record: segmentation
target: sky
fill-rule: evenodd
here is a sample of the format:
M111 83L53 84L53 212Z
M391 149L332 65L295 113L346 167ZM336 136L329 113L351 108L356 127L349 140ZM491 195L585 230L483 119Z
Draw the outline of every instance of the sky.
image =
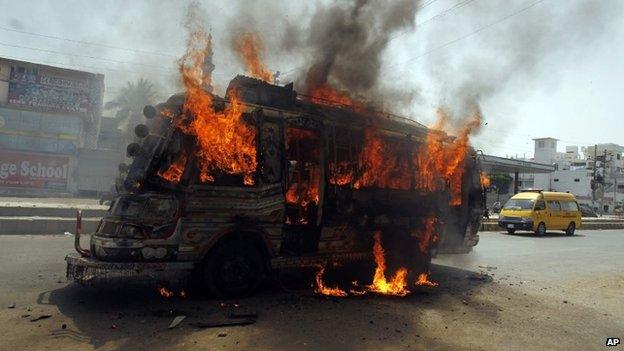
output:
M391 94L384 99L386 109L415 119L424 124L432 124L439 106L450 106L458 117L453 123L462 124L462 95L477 96L485 120L481 131L471 139L474 146L488 154L503 156L532 157L534 137L553 137L559 139L560 151L567 145L583 146L611 142L624 145L624 88L624 0L414 0L418 6L412 22L391 33L387 46L381 52L378 86ZM189 1L112 0L108 1L31 0L17 1L0 0L0 56L105 74L106 100L112 99L126 83L144 77L155 83L162 98L180 90L177 60L185 52L187 32L184 25ZM244 72L244 67L230 50L231 34L240 27L259 33L266 47L263 60L271 70L282 72L281 83L302 80L301 75L315 52L309 48L284 50L285 36L295 33L305 44L307 35L321 9L331 12L338 7L350 7L348 0L335 5L329 1L200 1L206 28L211 31L214 39L216 92L223 91L231 77ZM410 95L409 101L402 100L402 95ZM392 94L398 98L394 105Z

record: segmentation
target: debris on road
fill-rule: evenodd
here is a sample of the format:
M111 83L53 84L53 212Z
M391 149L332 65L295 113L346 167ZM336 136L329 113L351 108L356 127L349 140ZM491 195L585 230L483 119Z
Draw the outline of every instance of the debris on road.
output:
M32 322L33 322L45 319L52 317L52 315L48 314L43 314L29 320Z
M480 265L477 267L488 270L494 270L498 268L496 266L484 265Z
M223 337L227 336L227 333L220 333L219 332L218 337Z
M235 319L257 319L258 315L258 313L256 312L231 312L228 314L228 318Z
M226 302L222 302L218 305L223 308L227 307L231 307L238 308L242 306L240 304L236 302L232 303Z
M178 326L186 317L185 315L178 315L180 316L176 316L168 327L168 329L172 329Z
M253 324L257 321L254 319L242 319L244 320L229 321L207 322L199 322L192 324L195 326L199 328L213 328L218 327L241 326Z
M487 281L491 279L491 276L486 273L478 273L476 274L469 275L466 277L470 280L479 281Z
M15 303L12 303L7 306L8 309L12 309L15 308L16 304L15 306Z

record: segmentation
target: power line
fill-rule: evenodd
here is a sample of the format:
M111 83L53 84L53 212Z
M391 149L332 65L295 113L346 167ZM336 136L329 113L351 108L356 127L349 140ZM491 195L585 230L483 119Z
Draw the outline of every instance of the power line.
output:
M151 72L131 70L114 69L106 67L100 67L66 63L62 62L58 62L41 60L34 60L27 58L22 57L10 56L1 54L0 58L3 58L33 63L38 64L54 66L58 65L65 66L60 68L72 69L79 68L100 71L102 70L114 72L126 73L149 76L152 75L162 76L164 77L169 75L165 73L159 72ZM175 73L175 71L171 71L171 75Z
M420 55L410 59L401 63L396 63L387 67L393 67L399 65L404 65L419 59L432 53L475 35L496 25L504 21L522 13L539 4L546 0L539 0L534 2L529 5L518 10L495 21L488 24L480 27L473 31L465 35L445 43L429 50L425 52Z
M12 32L45 38L58 40L80 44L85 45L97 46L112 49L123 50L137 53L155 55L167 57L176 58L177 56L161 52L157 52L123 47L100 43L97 43L79 40L44 34L14 29L0 26L0 30Z
M431 17L419 23L417 21L416 25L417 27L421 26L438 18L440 18L451 12L456 9L467 5L476 0L464 0L460 2L451 7L446 9ZM410 30L405 30L391 37L388 42L389 42L393 40L410 32L412 31Z
M424 21L415 25L419 26L426 23L427 23L443 16L457 8L462 7L476 0L464 0L444 10ZM413 31L410 29L398 33L388 39L388 43L399 37ZM281 74L285 75L298 70L304 69L307 66L303 65L287 70ZM437 1L438 0L431 0L421 6L417 9L420 10L428 6Z
M58 51L24 46L6 43L0 42L0 45L10 47L30 50L48 53L70 56L90 59L116 63L127 64L135 65L144 67L148 67L160 70L167 71L167 70L162 68L162 66L151 65L134 62L124 61L111 59L100 57L86 55L74 54Z

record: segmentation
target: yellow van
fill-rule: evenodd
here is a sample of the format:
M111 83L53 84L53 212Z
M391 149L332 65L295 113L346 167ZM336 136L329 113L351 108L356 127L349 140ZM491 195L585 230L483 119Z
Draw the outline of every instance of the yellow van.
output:
M580 209L573 194L568 193L556 192L549 192L538 190L524 190L513 196L505 205L501 211L498 222L500 227L506 229L509 234L513 234L517 230L524 230L533 231L539 235L544 235L547 230L564 230L568 236L574 235L575 229L581 227L581 214Z

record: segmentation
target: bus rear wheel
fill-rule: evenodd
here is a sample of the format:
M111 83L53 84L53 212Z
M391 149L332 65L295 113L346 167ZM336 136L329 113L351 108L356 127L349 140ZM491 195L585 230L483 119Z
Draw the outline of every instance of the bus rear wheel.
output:
M219 297L242 297L252 294L260 285L264 279L265 275L265 263L262 254L258 248L251 243L241 243L236 240L229 240L217 245L204 262L203 271L203 282L206 289L213 294Z
M535 234L539 235L540 236L544 236L546 233L546 227L544 223L545 222L540 222L535 232Z
M565 232L567 236L574 236L575 230L575 223L573 222L571 222L568 226Z

